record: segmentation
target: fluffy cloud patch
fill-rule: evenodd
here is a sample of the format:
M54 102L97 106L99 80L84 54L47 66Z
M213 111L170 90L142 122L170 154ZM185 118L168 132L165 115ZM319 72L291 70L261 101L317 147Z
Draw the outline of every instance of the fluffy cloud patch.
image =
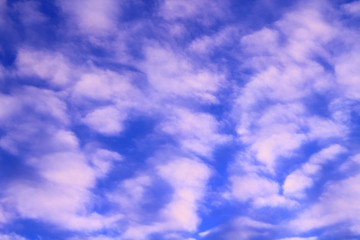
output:
M179 2L175 0L165 0L161 6L159 11L161 16L168 20L193 20L195 19L206 25L210 24L214 21L214 17L220 19L227 15L224 11L227 11L226 6L223 2L219 1L212 2L201 0L194 3L190 1L183 1Z
M231 182L231 196L238 200L243 202L250 201L256 207L263 207L267 206L274 207L293 207L297 205L297 203L285 197L280 195L279 190L280 192L279 184L275 181L258 175L253 173L248 175L238 176L232 176L230 180Z
M175 158L171 162L159 165L157 168L157 172L162 179L170 184L173 189L171 200L159 212L159 221L148 225L135 224L129 227L123 235L125 239L146 239L146 236L153 233L166 232L183 231L194 232L197 226L200 222L200 219L197 213L200 202L205 192L207 182L211 174L211 170L204 164L196 160L184 158ZM140 192L136 191L136 194L143 192L142 187L139 188Z
M117 2L110 0L102 1L100 5L100 3L92 0L93 1L83 1L75 2L59 1L59 4L65 15L69 16L69 24L74 24L81 32L85 34L98 35L105 35L110 33L114 31L117 25L117 17L120 13L120 7Z
M324 149L310 157L310 160L306 163L299 169L288 175L285 181L283 186L284 194L288 196L296 197L301 198L305 196L304 191L309 188L313 185L315 180L321 169L327 162L333 160L338 155L345 152L347 150L340 145L334 144Z
M90 189L95 186L96 178L96 170L89 165L82 154L73 152L59 152L42 157L29 159L28 164L32 166L38 170L38 174L44 179L40 182L35 180L27 181L17 181L9 185L5 192L6 196L6 203L16 209L19 215L25 217L43 220L58 224L63 227L76 230L83 229L92 230L101 228L119 218L119 216L104 217L96 213L92 213L88 211L92 204L92 195Z
M196 213L197 209L197 204L203 195L205 190L206 183L211 173L210 169L205 164L189 159L179 159L168 164L158 167L159 175L169 182L169 184L173 186L174 190L173 200L164 208L162 213L165 217L173 220L173 224L185 230L194 231L200 220Z
M116 108L111 106L107 106L109 107L105 107L96 109L85 116L82 121L89 127L95 131L107 135L113 135L119 133L123 128L122 123L126 116Z
M359 219L358 214L360 210L357 203L359 200L360 194L358 186L358 183L360 179L360 174L337 182L330 182L323 193L320 197L319 201L299 215L299 217L292 221L290 225L300 232L306 232L315 229L334 226L337 224L345 223L349 225L349 229L356 234L360 233Z
M55 86L63 86L69 83L72 77L72 73L70 69L72 67L66 58L60 53L53 52L47 51L40 51L28 49L20 49L16 59L18 68L19 70L19 74L26 76L32 76L40 78L42 80L48 81Z
M244 201L252 199L259 197L269 196L278 193L279 187L277 183L266 178L255 175L249 176L234 176L232 179L233 189L233 193L236 198Z
M0 232L0 240L25 240L27 239L19 235L15 234L1 234Z
M172 134L178 139L181 146L184 150L188 150L195 153L206 156L210 156L212 151L217 145L222 144L230 140L230 136L223 134L219 133L220 124L212 115L204 113L198 113L189 111L189 110L179 108L173 110L173 114L169 118L169 120L165 121L161 126L161 130L166 133Z
M205 102L217 102L215 94L220 87L223 79L222 75L216 72L207 69L197 68L192 65L188 60L180 55L178 55L170 50L158 47L149 47L146 52L147 60L143 66L144 70L147 72L149 81L161 96L170 97L173 95L183 97L194 97Z

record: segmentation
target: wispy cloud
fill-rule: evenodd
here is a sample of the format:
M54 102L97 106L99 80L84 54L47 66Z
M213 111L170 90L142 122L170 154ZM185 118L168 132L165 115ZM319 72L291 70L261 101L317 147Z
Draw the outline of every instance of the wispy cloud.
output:
M82 34L106 35L115 31L117 26L117 19L121 13L121 6L118 6L122 3L116 1L108 0L100 2L94 0L90 1L80 1L74 2L62 1L58 1L61 8L68 21L67 24L73 27L74 25L73 31L79 30Z
M26 239L19 235L13 233L11 234L0 234L0 239L3 240L26 240Z
M346 152L346 149L339 145L335 144L324 149L310 157L309 161L306 163L299 169L295 171L286 177L283 187L284 193L286 195L294 197L304 197L304 190L305 190L313 185L313 181L315 180L321 169L326 162L332 160L340 154Z
M350 230L356 234L359 234L360 230L358 215L356 214L359 210L356 203L359 201L359 192L357 186L359 179L359 175L358 175L336 182L330 182L321 196L319 202L314 204L310 209L306 210L290 223L297 231L307 231L320 228L335 226L338 224L342 224L347 223ZM328 232L332 231L330 228Z

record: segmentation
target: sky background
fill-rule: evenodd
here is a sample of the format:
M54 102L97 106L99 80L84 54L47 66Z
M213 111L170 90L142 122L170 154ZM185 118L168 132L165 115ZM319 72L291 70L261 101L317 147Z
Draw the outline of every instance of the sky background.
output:
M326 0L305 1L257 0L148 0L82 0L30 1L0 0L0 240L338 240L360 239L360 1Z

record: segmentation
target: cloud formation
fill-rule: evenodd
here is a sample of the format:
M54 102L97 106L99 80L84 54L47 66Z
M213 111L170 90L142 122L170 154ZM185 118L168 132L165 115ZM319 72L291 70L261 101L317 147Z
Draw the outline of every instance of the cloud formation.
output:
M290 240L353 239L360 237L359 181L360 165L359 155L360 83L359 1L333 2L324 0L286 3L262 1L182 1L82 1L0 1L0 184L0 240L53 239L123 240L268 239Z

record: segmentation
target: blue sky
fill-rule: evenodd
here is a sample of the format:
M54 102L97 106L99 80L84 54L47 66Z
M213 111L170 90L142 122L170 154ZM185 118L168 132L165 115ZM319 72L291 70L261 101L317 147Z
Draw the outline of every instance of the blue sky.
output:
M0 240L280 240L360 239L360 1L300 1L166 0L152 1L82 0L70 1L0 0Z

